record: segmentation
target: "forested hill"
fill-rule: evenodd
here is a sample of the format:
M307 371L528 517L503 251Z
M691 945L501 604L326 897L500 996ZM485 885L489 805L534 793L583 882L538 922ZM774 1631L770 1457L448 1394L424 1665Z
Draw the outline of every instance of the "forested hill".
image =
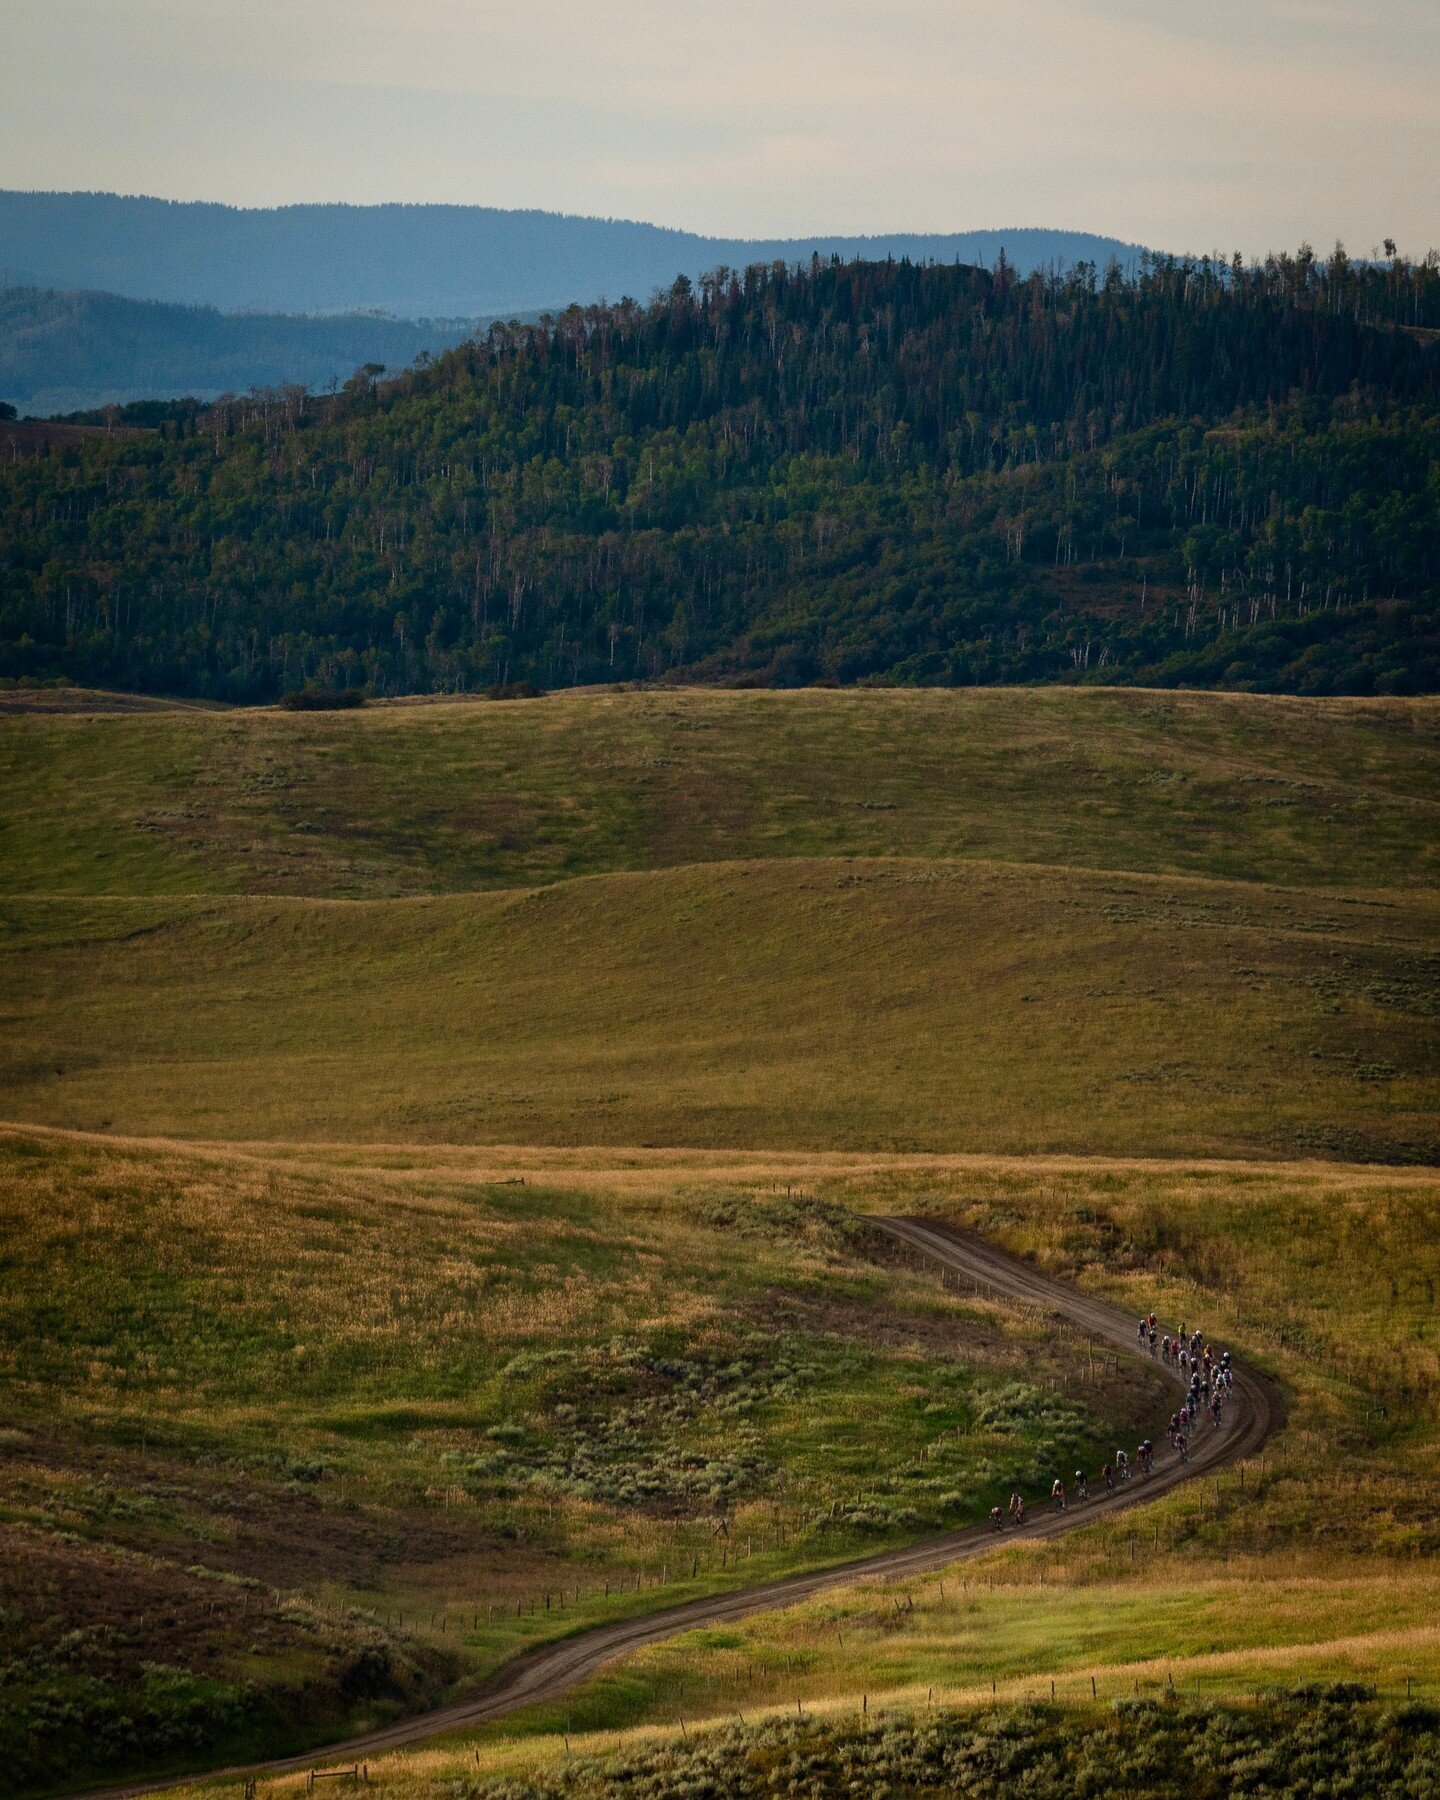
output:
M1359 265L1301 255L1256 266L1152 263L1133 278L1082 269L1065 279L903 263L778 265L678 284L651 305L575 308L536 327L504 326L393 382L358 376L338 396L260 395L0 465L0 670L235 698L265 698L305 682L404 690L655 678L947 682L1107 680L1357 692L1440 688L1440 268Z

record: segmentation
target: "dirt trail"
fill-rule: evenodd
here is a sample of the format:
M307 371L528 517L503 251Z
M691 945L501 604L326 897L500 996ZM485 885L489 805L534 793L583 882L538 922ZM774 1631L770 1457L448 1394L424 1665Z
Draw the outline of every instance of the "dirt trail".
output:
M466 1700L302 1755L163 1781L92 1791L90 1800L116 1800L203 1780L304 1769L338 1759L351 1761L503 1717L526 1706L558 1697L618 1656L688 1630L799 1602L825 1589L875 1577L892 1578L923 1574L994 1549L998 1538L984 1524L918 1544L680 1604L641 1617L600 1626L525 1652L498 1670ZM1038 1510L1023 1528L1005 1530L1003 1542L1049 1538L1146 1501L1227 1464L1256 1454L1285 1418L1278 1392L1267 1379L1237 1364L1227 1423L1220 1433L1201 1430L1186 1464L1173 1453L1157 1455L1153 1474L1060 1514ZM1109 1304L1049 1278L1023 1262L975 1238L922 1218L876 1219L890 1235L984 1289L1039 1306L1097 1339L1136 1355L1135 1321Z

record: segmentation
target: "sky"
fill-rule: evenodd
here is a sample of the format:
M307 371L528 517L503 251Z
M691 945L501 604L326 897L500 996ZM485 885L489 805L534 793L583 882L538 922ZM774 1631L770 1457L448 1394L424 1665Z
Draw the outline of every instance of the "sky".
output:
M0 187L110 190L262 206L305 200L464 202L636 218L722 235L761 236L1034 226L1092 230L1170 250L1262 251L1310 242L1364 254L1390 235L1411 255L1440 244L1440 0L504 0L4 0L0 5Z

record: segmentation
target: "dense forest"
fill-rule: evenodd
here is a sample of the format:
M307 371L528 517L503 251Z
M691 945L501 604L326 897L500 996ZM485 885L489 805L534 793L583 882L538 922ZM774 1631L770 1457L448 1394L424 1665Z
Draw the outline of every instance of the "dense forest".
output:
M393 691L674 677L774 683L1116 681L1330 692L1440 689L1440 262L1351 263L1340 250L1246 264L1148 259L1134 275L1082 266L1065 277L906 263L774 264L678 282L651 303L574 308L530 326L505 325L391 381L362 369L334 396L287 389L150 414L159 424L0 463L0 672L257 700L309 683Z

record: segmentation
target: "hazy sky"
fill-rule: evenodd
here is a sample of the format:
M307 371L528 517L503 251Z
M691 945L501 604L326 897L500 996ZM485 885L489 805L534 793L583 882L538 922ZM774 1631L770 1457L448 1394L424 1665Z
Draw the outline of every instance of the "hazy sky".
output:
M506 0L0 0L0 186L109 189L260 205L301 199L438 200L619 215L737 236L1034 225L1092 229L1172 249L1267 248L1342 238L1362 254L1389 233L1412 253L1440 243L1440 0Z

